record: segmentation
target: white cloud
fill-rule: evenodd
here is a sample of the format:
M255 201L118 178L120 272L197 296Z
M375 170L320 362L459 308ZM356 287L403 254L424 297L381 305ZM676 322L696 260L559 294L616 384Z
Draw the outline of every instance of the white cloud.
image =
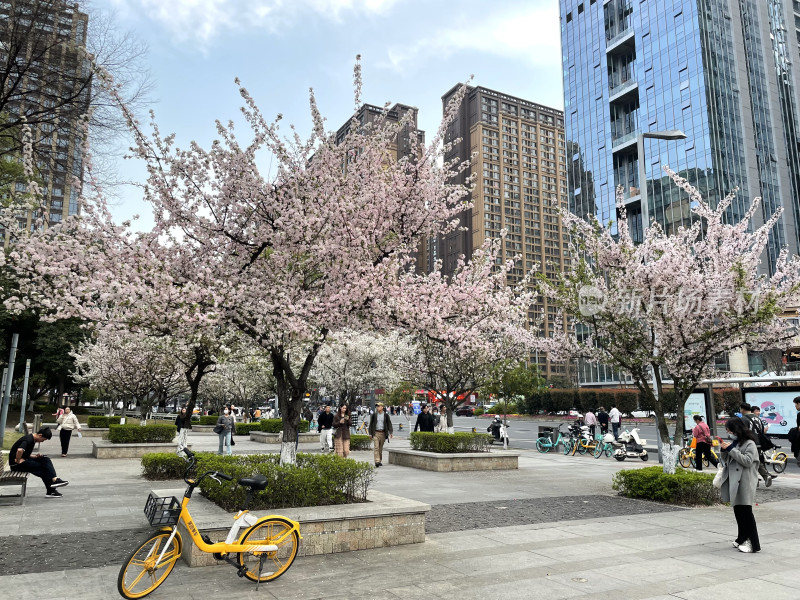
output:
M142 17L157 22L182 42L191 40L208 42L224 32L258 28L274 31L304 15L313 14L332 20L339 20L344 12L357 12L382 15L401 0L110 0L125 15Z
M456 26L449 26L432 33L416 43L393 47L388 50L388 66L401 70L418 61L428 61L437 57L446 58L461 51L472 51L525 61L536 66L548 66L561 61L558 2L547 2L540 5L500 12L489 18L464 20Z

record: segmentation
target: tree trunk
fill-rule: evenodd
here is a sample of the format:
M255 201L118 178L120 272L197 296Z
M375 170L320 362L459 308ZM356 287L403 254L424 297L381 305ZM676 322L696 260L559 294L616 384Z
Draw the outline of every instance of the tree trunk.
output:
M280 459L280 465L296 465L296 451L302 407L302 401L306 392L305 382L302 378L296 381L299 385L295 387L291 386L284 370L283 362L275 359L273 354L273 371L276 378L276 384L279 408L282 416L283 432L281 444Z

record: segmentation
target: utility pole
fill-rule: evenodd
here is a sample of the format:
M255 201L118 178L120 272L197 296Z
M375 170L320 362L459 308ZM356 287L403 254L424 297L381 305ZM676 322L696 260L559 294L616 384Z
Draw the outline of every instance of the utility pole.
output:
M20 419L19 430L21 433L26 434L25 424L24 419L26 410L28 385L31 360L27 358L26 363L22 396Z
M13 378L16 354L18 342L19 334L14 333L12 337L12 343L9 356L9 362L5 379L5 385L3 390L2 409L0 416L0 447L2 447L5 431L8 409L10 401L10 394Z

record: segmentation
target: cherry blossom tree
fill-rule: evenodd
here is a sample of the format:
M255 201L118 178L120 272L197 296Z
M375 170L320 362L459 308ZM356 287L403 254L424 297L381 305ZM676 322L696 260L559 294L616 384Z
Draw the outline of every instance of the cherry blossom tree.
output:
M414 291L415 302L391 306L398 321L406 330L416 349L401 371L403 377L427 391L447 408L447 424L449 432L453 433L453 415L456 409L503 367L510 369L520 360L525 360L538 343L532 332L524 327L531 301L527 277L517 288L506 285L506 275L514 265L513 259L499 265L498 257L501 244L499 240L488 240L468 261L462 256L452 277L444 277L438 270L425 277L407 274L408 284Z
M85 383L108 396L128 402L134 400L140 408L141 415L144 420L156 405L168 402L187 392L188 388L184 373L184 367L177 357L181 350L178 343L170 338L160 338L103 328L90 340L82 344L71 353L76 363L76 370L72 378L78 383Z
M401 381L398 369L409 360L413 349L397 330L385 334L347 330L330 335L330 341L320 350L312 370L311 378L317 387L323 387L337 394L340 403L347 403L349 411L353 410L357 396L367 389L381 388L390 389L396 387Z
M145 161L149 175L143 194L153 207L156 225L151 232L133 233L127 223L115 225L109 215L101 192L81 197L83 213L18 241L8 260L19 281L20 293L6 302L12 308L37 304L58 316L77 314L97 322L107 322L141 331L192 340L197 357L187 375L194 401L200 381L216 362L213 343L232 329L246 335L269 354L284 422L283 463L294 463L294 440L313 362L331 332L362 324L384 328L389 320L384 301L389 287L399 294L398 275L411 269L417 241L456 227L456 217L465 207L466 186L447 183L467 165L441 161L443 134L461 98L451 104L445 120L429 146L414 145L412 156L395 158L394 142L408 121L393 123L385 116L363 127L355 119L344 141L327 131L311 92L312 133L304 141L295 131L287 141L279 132L279 118L267 122L244 87L239 89L245 103L242 113L251 130L251 141L240 143L233 123L217 123L218 139L207 150L192 142L187 149L176 148L174 136L162 136L154 122L148 135L134 116L121 105L135 139L134 154ZM274 177L263 176L257 156L270 154L276 162ZM356 66L356 106L360 105L360 66Z
M594 220L587 221L563 211L562 220L570 232L573 268L555 281L540 280L541 291L556 302L567 315L576 315L576 321L568 332L546 341L554 360L578 356L612 365L627 372L658 416L658 433L665 444L670 443L662 402L665 378L672 383L678 406L674 445L680 446L684 427L682 406L700 381L712 374L715 355L740 348L760 349L777 346L794 335L793 328L779 316L783 308L797 306L797 293L800 286L800 259L782 252L776 263L774 275L765 275L761 267L768 236L780 217L780 210L758 227L752 222L761 201L756 198L740 223L726 223L726 212L734 196L729 195L713 209L685 179L666 168L674 183L690 197L694 222L668 236L658 224L650 225L641 244L633 243L622 199L618 194L617 203L620 214L616 232Z
M233 353L223 361L216 365L215 370L204 378L201 384L199 394L204 401L208 400L211 405L219 412L224 404L233 404L248 411L259 402L264 402L275 393L274 379L272 377L272 366L269 358L260 352L240 352Z

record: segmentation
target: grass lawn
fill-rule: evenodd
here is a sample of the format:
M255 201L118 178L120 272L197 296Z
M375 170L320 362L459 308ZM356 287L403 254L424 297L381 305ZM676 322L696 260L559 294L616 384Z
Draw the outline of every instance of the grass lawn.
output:
M3 445L2 449L7 451L11 449L12 445L23 435L12 430L6 429L3 441Z

